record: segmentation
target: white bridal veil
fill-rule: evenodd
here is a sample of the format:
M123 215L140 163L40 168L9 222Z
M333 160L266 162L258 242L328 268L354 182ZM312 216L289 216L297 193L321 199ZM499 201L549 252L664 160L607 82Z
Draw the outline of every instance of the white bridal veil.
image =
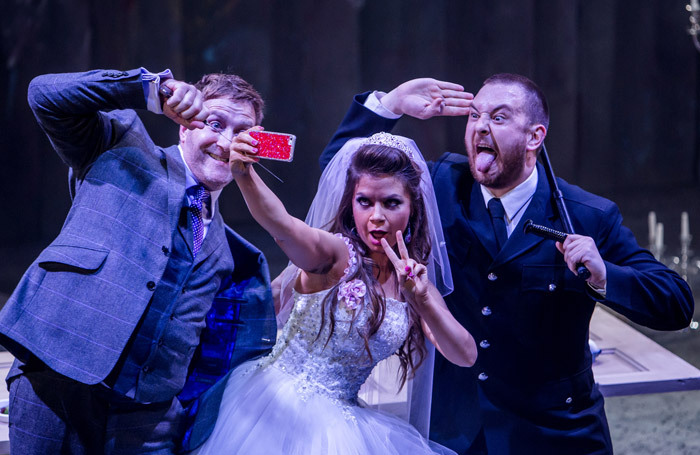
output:
M320 179L316 195L312 203L305 221L310 226L322 229L328 229L336 214L345 188L347 170L354 154L364 144L379 144L397 148L407 154L421 171L421 191L425 207L431 245L431 251L427 265L429 279L437 288L443 296L448 294L453 290L453 285L448 258L434 191L426 163L414 141L404 137L382 132L367 138L354 138L345 143L325 169ZM398 391L398 357L394 355L378 364L360 392L360 398L366 402L368 406L390 412L410 422L427 438L429 427L430 410L434 356L434 348L430 342L426 340L427 354L422 364L402 390ZM290 265L281 275L281 293L278 320L280 324L286 321L293 304L291 289L298 272L296 266Z

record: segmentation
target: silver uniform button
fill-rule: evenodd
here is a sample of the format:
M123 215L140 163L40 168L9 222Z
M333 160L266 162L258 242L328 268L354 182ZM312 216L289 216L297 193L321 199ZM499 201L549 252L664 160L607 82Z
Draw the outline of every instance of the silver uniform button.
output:
M482 381L484 381L488 379L488 375L486 373L482 372L478 375L478 379Z
M557 287L556 284L552 283L550 285L549 283L548 289L550 292L554 292L555 291Z
M573 400L572 399L571 397L567 397L565 401L567 404L571 404Z
M486 340L482 340L479 344L481 348L487 349L486 348L490 347L490 343Z
M492 313L491 308L487 306L486 306L481 309L481 311L482 315L487 316L491 315Z
M498 278L496 274L492 273L489 273L487 277L490 281L494 281Z

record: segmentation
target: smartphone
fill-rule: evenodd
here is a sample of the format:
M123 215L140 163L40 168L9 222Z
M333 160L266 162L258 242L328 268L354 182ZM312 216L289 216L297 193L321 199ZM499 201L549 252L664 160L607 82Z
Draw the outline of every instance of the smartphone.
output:
M296 137L292 134L264 131L249 131L250 136L258 141L258 152L256 157L281 161L291 162L293 158L293 154L295 145Z
M249 135L258 141L258 153L255 157L274 160L292 162L296 136L291 134L266 131L251 131ZM160 94L169 99L173 94L172 90L162 84L159 90Z

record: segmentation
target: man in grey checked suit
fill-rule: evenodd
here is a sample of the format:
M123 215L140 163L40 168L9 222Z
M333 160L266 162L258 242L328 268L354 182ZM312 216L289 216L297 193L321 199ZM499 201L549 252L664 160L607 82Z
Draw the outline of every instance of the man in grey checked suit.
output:
M273 344L275 328L267 267L263 255L225 226L216 202L221 191L232 179L228 165L230 137L261 122L263 101L252 86L235 75L208 74L194 86L174 79L169 71L155 75L143 69L129 71L93 71L84 73L43 75L31 81L28 103L59 156L69 167L72 206L59 236L34 260L0 314L0 342L18 358L8 376L10 391L10 441L12 454L87 453L173 453L183 431L184 411L178 393L193 399L235 363L263 352ZM154 144L133 109L145 109L164 114L180 125L179 145L163 149ZM255 314L245 320L240 302L246 302ZM161 97L161 85L169 88L171 97ZM211 349L202 349L208 335ZM206 354L220 348L224 354ZM222 371L206 370L214 364Z

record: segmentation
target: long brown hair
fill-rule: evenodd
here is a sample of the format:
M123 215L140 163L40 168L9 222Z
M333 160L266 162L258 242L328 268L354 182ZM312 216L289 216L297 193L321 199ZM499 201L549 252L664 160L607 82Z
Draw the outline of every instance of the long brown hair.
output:
M360 335L364 338L365 348L370 359L372 355L369 348L369 338L377 332L384 319L386 311L385 295L378 284L376 273L378 268L369 257L367 248L355 229L353 210L353 198L357 184L363 175L376 176L391 176L400 180L410 197L411 211L406 231L410 231L411 239L406 245L410 257L423 265L427 263L431 248L424 204L420 187L421 171L403 151L386 145L368 144L360 147L353 156L347 172L345 188L340 203L338 211L329 229L330 232L341 234L349 239L359 256L359 266L353 275L347 277L331 289L323 303L321 327L325 324L326 312L329 316L330 326L329 340L335 328L335 320L334 313L338 303L337 298L338 288L342 282L358 279L367 284L367 292L371 308L371 314L367 330L359 330ZM409 305L409 333L403 345L397 352L401 363L400 382L402 386L405 382L421 364L426 353L424 336L420 323L420 316Z

